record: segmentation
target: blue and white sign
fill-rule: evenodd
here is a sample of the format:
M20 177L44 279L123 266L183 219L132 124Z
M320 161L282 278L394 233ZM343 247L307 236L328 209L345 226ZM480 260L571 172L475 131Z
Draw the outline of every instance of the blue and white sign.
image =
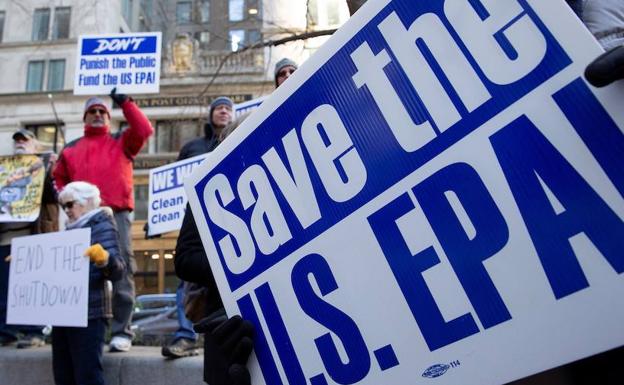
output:
M148 212L148 235L152 236L180 229L182 224L187 202L187 198L184 188L184 181L201 162L206 158L207 154L203 154L180 161L155 168L150 170L149 175Z
M624 134L624 86L619 83L601 90L590 87L582 77L585 66L602 52L600 47L562 0L371 0L256 111L191 176L185 186L227 313L239 313L257 326L253 384L286 384L501 384L624 344Z
M80 36L77 49L77 57L74 84L74 95L87 95L108 94L112 88L117 87L117 92L129 94L158 93L160 80L161 58L161 32L97 35Z
M254 110L258 108L267 97L268 96L262 96L257 98L247 101L240 103L234 105L234 112L236 118L244 114L249 113Z

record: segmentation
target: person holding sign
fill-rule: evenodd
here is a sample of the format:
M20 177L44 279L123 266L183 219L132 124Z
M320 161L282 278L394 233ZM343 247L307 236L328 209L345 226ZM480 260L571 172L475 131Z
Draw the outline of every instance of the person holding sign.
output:
M129 215L134 208L133 183L133 160L154 131L148 119L128 95L117 94L114 88L109 96L120 106L129 125L122 133L110 134L110 110L101 98L94 97L87 99L84 110L84 136L67 144L61 153L53 174L57 189L62 190L64 186L73 181L84 181L94 184L100 189L103 203L113 210L120 238L121 253L128 268L125 276L114 284L112 335L110 346L111 351L128 351L131 346L131 341L134 335L130 327L134 303L135 291L133 276L136 267L131 244L131 226Z
M43 159L39 162L30 167L30 172L37 172L43 167L45 171L44 185L41 206L38 218L33 222L0 223L0 344L3 345L17 342L17 348L26 348L42 346L45 342L41 326L21 325L6 325L6 314L11 240L17 237L34 234L58 231L58 210L54 188L49 170L55 159L55 154L44 154ZM25 155L39 153L39 143L32 131L20 128L13 135L13 146L15 155ZM8 179L18 180L17 174Z
M213 100L210 106L209 115L209 122L205 124L204 129L205 136L191 141L184 145L179 154L178 161L186 159L212 151L221 141L221 135L231 121L233 113L233 104L232 100L225 96L221 96ZM177 310L178 328L171 343L163 346L161 352L164 357L171 358L179 358L198 354L198 349L196 345L197 339L197 334L193 331L192 322L186 316L184 307L186 293L195 290L194 288L189 288L187 283L180 281L176 291L176 304Z
M68 385L81 384L103 385L103 356L104 338L107 321L112 317L108 280L117 281L122 278L126 267L120 252L119 236L116 229L112 210L107 207L100 207L100 192L96 186L85 182L72 182L65 186L59 196L59 201L68 218L66 229L91 228L91 245L84 253L90 259L88 304L88 326L84 328L54 326L52 333L53 372L56 385Z

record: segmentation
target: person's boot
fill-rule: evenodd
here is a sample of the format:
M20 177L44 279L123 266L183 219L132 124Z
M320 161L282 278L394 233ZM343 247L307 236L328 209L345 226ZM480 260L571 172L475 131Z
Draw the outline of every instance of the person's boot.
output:
M162 347L162 355L169 358L180 358L190 356L194 356L199 354L199 349L197 345L194 341L183 338L179 338L174 341L168 345Z

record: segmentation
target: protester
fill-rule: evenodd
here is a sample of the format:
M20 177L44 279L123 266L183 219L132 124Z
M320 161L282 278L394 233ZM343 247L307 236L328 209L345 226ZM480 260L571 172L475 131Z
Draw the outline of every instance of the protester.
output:
M113 88L109 97L121 108L129 127L122 132L110 134L110 110L101 98L90 97L85 104L83 119L85 124L84 136L67 144L61 153L54 171L54 177L57 189L62 190L65 185L73 181L85 181L96 185L100 190L103 204L112 208L120 237L121 254L127 267L125 275L113 284L113 319L111 327L111 335L110 350L114 352L127 351L131 348L131 341L134 335L130 327L134 304L135 290L133 275L136 270L136 263L134 259L131 242L131 225L129 214L134 208L133 183L133 160L153 132L150 122L128 95L117 94Z
M233 103L231 99L225 96L220 96L213 100L210 106L208 116L209 120L204 126L204 136L192 140L184 145L179 153L178 160L185 159L212 151L219 144L219 136L222 130L231 122L233 114Z
M188 143L181 149L178 160L182 160L212 151L219 143L222 132L231 121L233 114L233 102L228 98L224 96L219 96L211 103L208 116L209 120L204 127L204 137L196 138ZM198 337L194 331L192 322L186 317L184 305L185 301L185 294L189 289L188 284L183 281L180 281L176 291L176 300L178 327L173 339L170 343L162 347L162 355L169 358L177 358L195 355L199 353L197 342Z
M298 67L297 63L292 60L288 58L283 58L276 63L274 72L276 88L278 87L296 71Z
M42 332L43 326L15 325L6 325L6 318L9 270L10 264L9 260L11 240L17 237L46 232L58 231L58 207L56 203L56 195L52 183L50 172L51 165L56 159L54 154L47 153L42 156L42 162L33 168L32 172L39 172L42 167L45 172L43 195L38 219L30 223L0 223L0 344L5 345L17 342L17 348L26 348L42 346L46 343ZM39 152L39 144L33 132L20 127L13 135L13 151L15 155L28 154L35 154Z
M107 207L100 207L100 192L96 186L85 182L71 182L64 187L59 196L59 200L68 218L66 229L91 228L91 245L84 253L91 261L89 270L88 315L88 327L54 327L52 333L52 361L55 385L104 385L103 368L103 356L104 338L107 321L111 316L111 295L107 280L116 281L124 276L125 265L120 253L119 237L114 222L113 211Z
M243 320L238 316L227 319L224 312L222 302L191 210L188 205L176 246L176 255L174 259L176 274L190 285L201 286L202 290L201 300L204 302L202 308L204 318L195 325L195 330L199 333L204 333L204 381L211 385L250 385L250 379L249 372L245 365L253 347L253 341L254 327L249 321ZM230 133L250 114L244 114L225 128L224 133ZM225 139L225 135L220 138Z

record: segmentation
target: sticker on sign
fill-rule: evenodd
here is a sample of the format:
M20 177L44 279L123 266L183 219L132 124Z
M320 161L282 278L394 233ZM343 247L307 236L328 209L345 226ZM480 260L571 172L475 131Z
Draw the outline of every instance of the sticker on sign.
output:
M78 41L76 69L74 83L74 95L87 95L108 94L112 88L117 87L117 92L129 94L135 93L159 93L159 88L161 61L161 31L152 33L142 33L81 36Z
M425 384L442 375L446 384L497 384L504 383L624 344L624 280L624 202L622 85L595 90L581 78L585 66L602 52L597 43L563 1L515 0L437 0L417 2L406 0L371 0L196 169L184 186L228 315L238 313L256 325L253 384Z

